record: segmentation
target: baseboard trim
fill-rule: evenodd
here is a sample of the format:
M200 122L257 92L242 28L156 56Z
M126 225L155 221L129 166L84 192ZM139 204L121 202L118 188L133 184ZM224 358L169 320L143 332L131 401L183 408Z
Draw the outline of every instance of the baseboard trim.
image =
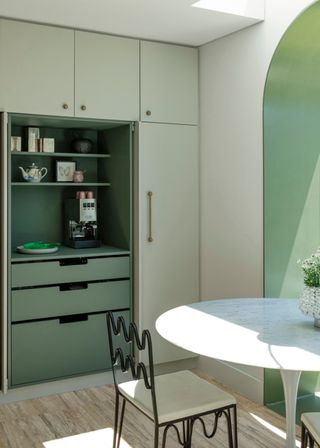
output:
M17 401L31 399L49 395L79 390L82 389L99 386L107 384L113 384L112 371L89 375L79 376L61 380L57 380L43 383L18 387L12 388L5 393L0 393L0 404L3 404Z
M17 387L10 389L5 393L0 393L0 404L3 404L17 401L38 398L44 396L74 391L87 388L100 386L109 384L113 384L113 380L112 371L105 372L89 375L79 376L61 380L57 380L38 384ZM180 370L187 370L196 368L198 359L194 358L161 364L155 366L155 371L156 375L167 373Z
M229 363L203 357L199 357L198 362L198 368L209 376L234 390L235 391L255 402L263 405L263 393L264 389L263 368L259 368Z
M198 364L198 359L199 358L195 357L194 358L190 358L161 364L156 365L155 368L155 375L160 375L173 372L175 371L184 370L191 370L197 368Z

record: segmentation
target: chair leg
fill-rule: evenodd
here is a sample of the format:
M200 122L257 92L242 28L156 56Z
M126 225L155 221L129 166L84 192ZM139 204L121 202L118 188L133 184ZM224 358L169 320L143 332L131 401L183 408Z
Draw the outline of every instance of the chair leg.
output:
M223 411L223 413L226 419L227 424L228 440L228 447L231 448L238 448L238 441L237 420L237 411L236 406L231 407L233 408L228 408L227 410ZM215 432L215 429L212 435L213 436Z
M194 421L195 420L191 419L189 420L188 421L187 438L186 443L186 447L188 448L192 448L192 435L193 431Z
M233 408L233 424L234 442L234 447L237 448L238 448L238 437L237 414L237 408L235 405Z
M159 440L159 428L158 424L155 424L154 431L154 448L158 448ZM164 437L162 447L164 448L165 444L165 439Z
M309 434L310 448L314 448L314 441L311 435Z
M113 439L113 443L112 447L115 448L116 448L117 437L118 429L118 424L119 406L119 395L120 394L116 393L115 400L115 405L114 424L114 428Z
M118 438L116 448L119 448L120 444L122 430L124 414L125 413L126 399L123 398L122 405L121 413L120 418L118 434Z
M306 428L303 422L301 424L301 448L307 448L307 439Z
M224 412L227 422L228 442L228 444L229 448L234 448L233 439L232 423L231 418L231 412L229 408L225 413Z
M182 434L183 448L188 448L189 434L189 421L187 420L183 420L182 423Z

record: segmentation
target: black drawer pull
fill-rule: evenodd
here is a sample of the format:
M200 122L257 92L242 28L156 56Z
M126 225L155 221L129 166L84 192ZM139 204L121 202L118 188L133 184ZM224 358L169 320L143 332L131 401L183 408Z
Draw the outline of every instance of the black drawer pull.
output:
M59 286L59 290L62 292L67 291L71 291L88 289L88 283L86 282L76 282L78 283L73 283L63 284Z
M88 264L88 259L86 258L80 257L82 258L73 258L61 259L59 262L60 266L66 266L81 265Z
M58 319L60 324L64 324L78 322L87 321L88 319L88 314L74 314L76 315L64 316Z

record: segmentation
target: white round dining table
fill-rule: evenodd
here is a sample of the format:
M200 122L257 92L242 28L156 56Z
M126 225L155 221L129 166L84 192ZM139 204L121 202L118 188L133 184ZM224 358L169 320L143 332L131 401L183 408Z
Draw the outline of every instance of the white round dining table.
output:
M162 337L177 346L197 354L216 359L247 365L280 370L284 389L286 412L286 448L296 448L295 431L296 403L299 380L302 371L320 371L320 329L313 326L313 318L303 315L299 308L297 299L268 299L239 298L205 301L178 307L170 310L161 315L156 322L156 329Z

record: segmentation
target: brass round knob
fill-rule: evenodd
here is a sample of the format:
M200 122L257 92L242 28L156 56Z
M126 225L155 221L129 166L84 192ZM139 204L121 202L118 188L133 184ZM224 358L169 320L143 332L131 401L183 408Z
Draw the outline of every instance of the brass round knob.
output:
M81 105L81 107L80 107L82 111L85 111L86 110L86 106L85 105Z
M68 105L67 103L63 103L62 107L63 107L64 110L67 110L69 106Z
M151 116L151 111L149 110L147 110L146 113L147 116Z

